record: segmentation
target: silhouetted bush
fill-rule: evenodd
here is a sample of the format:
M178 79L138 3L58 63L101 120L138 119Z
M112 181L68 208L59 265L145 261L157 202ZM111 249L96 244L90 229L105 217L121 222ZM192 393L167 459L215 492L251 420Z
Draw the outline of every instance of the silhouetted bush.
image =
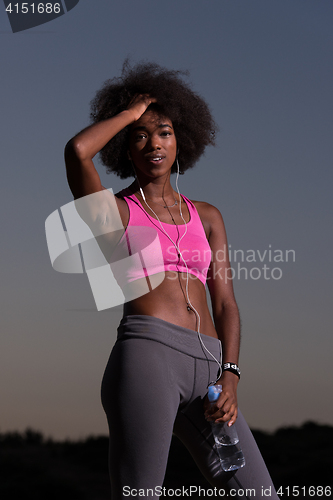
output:
M69 441L57 442L51 439L45 440L42 434L28 428L24 433L13 432L0 435L0 500L110 500L110 492L107 463L108 437L90 437L82 441L73 442ZM333 427L308 422L300 427L291 427L281 428L272 434L257 430L253 431L254 435L276 487L311 486L332 486L332 469ZM164 486L173 489L181 487L198 486L209 489L209 485L201 475L188 452L175 437L171 446ZM303 500L317 496L299 496Z

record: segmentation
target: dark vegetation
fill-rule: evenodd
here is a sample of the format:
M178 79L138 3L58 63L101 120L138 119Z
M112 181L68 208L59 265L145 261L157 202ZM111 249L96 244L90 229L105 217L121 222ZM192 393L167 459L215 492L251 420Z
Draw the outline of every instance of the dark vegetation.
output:
M8 500L110 500L110 492L107 465L108 443L107 437L92 437L79 442L46 440L39 432L28 430L23 433L12 433L0 434L0 499ZM332 455L333 443L333 427L321 425L309 422L300 427L282 428L271 434L258 431L252 431L264 458L276 487L311 486L333 486L333 459ZM171 489L196 485L206 489L210 488L198 471L187 451L179 441L174 439L172 444L164 486ZM319 498L319 495L304 495L301 490L299 498ZM282 498L293 498L285 493ZM329 498L322 494L320 498Z

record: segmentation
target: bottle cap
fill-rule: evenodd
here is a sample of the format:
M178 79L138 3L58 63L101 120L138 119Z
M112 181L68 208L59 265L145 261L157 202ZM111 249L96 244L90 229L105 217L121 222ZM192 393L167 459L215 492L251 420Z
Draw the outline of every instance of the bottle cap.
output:
M221 385L218 385L214 386L209 386L208 389L208 399L211 403L212 402L216 401L219 397L219 396L222 391L222 387Z

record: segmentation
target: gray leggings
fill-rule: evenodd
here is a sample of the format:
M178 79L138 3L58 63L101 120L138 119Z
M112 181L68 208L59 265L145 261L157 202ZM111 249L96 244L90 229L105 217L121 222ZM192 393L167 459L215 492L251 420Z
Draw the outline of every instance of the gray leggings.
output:
M107 415L110 433L109 463L112 495L112 500L117 500L137 496L141 498L157 499L164 479L171 439L173 433L183 442L193 457L199 468L210 484L218 489L232 489L233 498L278 498L266 467L252 435L243 417L239 411L236 426L247 464L236 472L223 472L214 447L210 424L204 419L203 404L208 384L217 378L217 365L201 346L197 332L181 327L151 316L133 315L123 318L118 329L118 336L105 371L102 383L102 403ZM216 358L220 358L220 341L202 334L205 345Z

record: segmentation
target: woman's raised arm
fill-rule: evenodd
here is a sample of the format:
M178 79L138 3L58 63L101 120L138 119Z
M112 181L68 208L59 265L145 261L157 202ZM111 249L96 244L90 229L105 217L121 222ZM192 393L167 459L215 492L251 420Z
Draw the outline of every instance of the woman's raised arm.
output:
M81 131L66 144L65 151L65 159L68 183L75 199L85 196L104 189L101 183L99 175L95 168L92 159L114 136L124 128L140 118L140 117L146 110L150 103L155 102L157 100L145 94L135 96L126 110L113 117L89 126Z
M95 155L121 130L133 121L132 113L128 109L111 118L94 124L84 129L75 136L66 144L65 151L65 160L68 183L75 199L85 196L104 189L101 184L100 177L96 169L92 160Z

